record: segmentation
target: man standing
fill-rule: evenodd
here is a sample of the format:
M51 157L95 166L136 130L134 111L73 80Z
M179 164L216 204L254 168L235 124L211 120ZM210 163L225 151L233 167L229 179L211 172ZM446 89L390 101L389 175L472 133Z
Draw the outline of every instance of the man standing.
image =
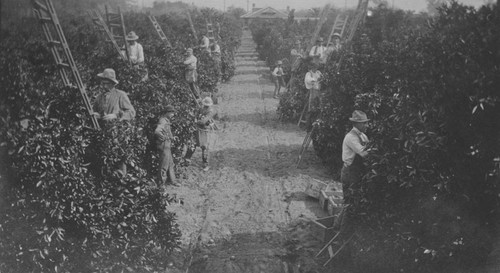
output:
M273 71L272 74L273 80L275 84L274 94L273 98L278 99L279 94L281 87L285 86L285 84L283 78L284 73L282 67L282 62L280 59L278 62L277 60L276 66Z
M317 64L321 63L320 62L320 60L325 53L326 48L323 45L323 38L321 37L319 37L316 42L315 46L312 47L309 53L309 57L311 57L313 62Z
M102 93L97 96L93 106L94 115L99 119L105 121L109 121L114 119L125 120L132 120L135 116L135 110L125 92L117 89L115 87L118 82L115 75L115 70L108 68L96 75L101 79L101 85L105 93Z
M209 54L211 53L210 48L210 40L207 36L206 33L203 33L201 40L201 43L199 47L200 48L205 51Z
M175 110L173 106L167 105L162 113L155 130L156 142L156 146L159 153L160 164L159 168L158 179L158 183L165 185L170 179L170 184L174 186L180 186L180 184L176 182L176 179L174 167L175 167L171 151L171 144L173 137L171 130L170 123L171 125L170 119L175 115Z
M129 53L129 59L135 69L139 70L139 73L140 71L142 77L141 81L146 81L148 78L148 71L145 65L144 58L144 54L142 45L137 42L137 41L139 37L134 31L131 31L126 37L127 43L128 41Z
M318 109L320 103L319 101L320 91L321 87L320 82L323 75L318 69L318 64L311 62L309 66L309 70L306 74L304 80L305 85L308 90L309 95L307 107L308 111L307 112L307 131L310 131L312 129L312 125L316 117L317 111L317 107Z
M188 83L192 93L195 99L199 99L199 88L197 84L197 77L198 79L197 70L197 58L193 55L193 51L190 47L186 51L186 58L183 63L185 66L185 78Z
M93 105L93 115L99 120L101 125L106 124L106 122L117 119L120 120L132 120L135 116L135 110L130 101L126 93L123 91L116 89L115 86L118 82L116 78L114 69L107 68L102 73L96 74L101 80L101 85L104 91L105 92L98 95ZM115 171L123 177L127 172L127 168L125 163L123 160L119 165L118 170Z
M209 97L205 97L202 101L202 107L200 110L199 116L196 122L198 128L194 138L195 145L191 145L188 149L184 158L187 165L189 165L191 161L191 158L195 151L196 147L200 147L202 151L203 171L209 171L209 136L210 132L215 128L215 124L213 119L217 112L213 108L213 100Z
M369 140L365 133L367 128L367 125L369 120L364 112L356 110L352 114L350 120L353 124L353 128L346 135L343 141L342 148L342 156L343 166L341 172L341 182L343 187L344 201L345 205L352 205L358 201L359 201L359 194L361 179L364 173L363 159L368 155L368 151L366 149L366 145L368 144Z
M139 38L134 31L132 31L127 35L126 39L128 43L129 49L129 59L134 66L139 66L144 65L144 56L143 49L142 45L137 42L138 38Z
M217 40L214 40L211 50L212 50L212 57L214 61L216 64L216 68L218 76L218 82L221 82L222 77L222 73L221 68L222 62L221 49L219 45Z

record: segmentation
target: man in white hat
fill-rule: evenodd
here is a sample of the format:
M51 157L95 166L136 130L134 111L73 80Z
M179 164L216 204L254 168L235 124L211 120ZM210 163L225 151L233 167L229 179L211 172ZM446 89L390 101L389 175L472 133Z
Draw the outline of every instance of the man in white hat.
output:
M186 58L183 63L185 66L185 78L188 84L195 99L199 99L200 95L199 94L199 88L197 84L197 80L198 76L197 71L197 58L193 55L193 51L192 48L188 48L185 53L186 57Z
M128 41L129 51L129 59L133 65L143 65L144 63L144 54L142 45L137 42L139 38L134 31L131 31L126 37L127 43Z
M209 135L215 127L214 116L216 115L216 111L213 107L213 100L209 97L205 97L202 101L202 107L196 122L198 129L194 138L194 145L190 145L188 149L184 158L187 165L189 165L191 161L191 158L195 151L196 147L200 147L202 151L203 170L208 172L209 168Z
M104 92L97 96L93 106L94 115L99 119L105 121L109 121L114 119L125 120L132 120L135 116L135 110L125 92L117 89L115 87L118 82L116 79L115 70L108 68L96 75L101 79L101 85L104 91Z
M333 53L337 53L340 51L341 47L340 40L340 36L338 33L334 33L332 39L332 41L328 43L325 53L322 57L320 61L321 64L326 64L328 60L331 56Z
M276 99L278 98L281 87L285 86L284 80L283 79L284 73L282 67L282 62L283 61L279 60L276 62L276 66L272 72L272 75L275 86L273 99L274 98Z
M312 129L312 125L318 113L318 108L320 104L320 98L321 82L323 75L318 69L318 64L312 61L309 65L309 70L306 74L304 78L304 83L309 95L307 105L307 121L308 119L307 126L307 131L310 131Z
M105 125L108 122L116 119L121 120L132 120L135 116L136 112L129 99L126 93L123 91L116 89L115 85L119 83L116 79L115 70L108 68L96 75L101 79L101 85L104 91L104 92L98 95L93 105L93 115L97 117L101 121L101 125ZM118 169L116 172L122 176L125 176L127 172L127 168L125 163L123 160L119 165Z
M364 170L363 159L368 155L368 151L366 149L366 145L368 144L369 140L365 133L369 119L365 113L359 110L355 110L352 114L350 120L353 124L353 128L346 135L343 141L342 148L342 156L343 166L341 172L341 177L340 179L343 187L344 201L345 204L353 204L354 201L359 199L356 197L359 193L360 185Z

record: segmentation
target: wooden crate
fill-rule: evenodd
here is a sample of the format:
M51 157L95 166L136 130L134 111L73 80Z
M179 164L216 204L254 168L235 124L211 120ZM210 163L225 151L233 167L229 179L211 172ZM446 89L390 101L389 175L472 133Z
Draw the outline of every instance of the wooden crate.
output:
M308 182L308 185L306 186L305 193L309 196L318 199L320 198L321 190L325 189L328 185L328 184L318 180L314 179L310 179Z
M337 198L336 196L332 195L328 197L327 202L327 209L328 213L330 216L334 216L339 215L339 214L344 206L343 203L343 198Z
M329 187L326 187L325 190L321 190L320 193L319 202L320 206L323 210L327 210L328 208L328 199L331 197L335 199L336 200L342 200L342 201L338 201L343 203L343 194L341 191L332 190L331 191Z
M327 242L336 234L337 230L335 229L334 228L334 224L336 220L337 216L328 216L330 217L320 218L312 221L311 226L311 231L314 237L318 239L323 242Z

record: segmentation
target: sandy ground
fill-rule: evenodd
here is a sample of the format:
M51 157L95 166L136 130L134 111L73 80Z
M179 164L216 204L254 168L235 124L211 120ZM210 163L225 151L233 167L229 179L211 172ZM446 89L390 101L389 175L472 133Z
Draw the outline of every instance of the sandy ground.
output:
M333 180L310 147L298 169L296 163L305 134L294 124L281 124L277 119L276 111L278 100L272 98L274 85L261 74L269 73L263 62L258 60L254 45L248 32L243 35L243 40L237 59L237 74L230 83L221 85L221 97L217 108L220 118L210 152L210 170L206 172L201 171L201 150L197 151L193 159L193 164L187 168L184 177L180 179L181 187L168 189L171 194L175 194L182 202L172 205L169 209L177 214L179 224L183 233L182 238L183 250L172 256L170 272L286 272L324 272L319 265L326 258L312 259L323 244L311 234L309 220L327 216L326 212L320 208L317 200L303 193L309 180L316 179L327 183Z

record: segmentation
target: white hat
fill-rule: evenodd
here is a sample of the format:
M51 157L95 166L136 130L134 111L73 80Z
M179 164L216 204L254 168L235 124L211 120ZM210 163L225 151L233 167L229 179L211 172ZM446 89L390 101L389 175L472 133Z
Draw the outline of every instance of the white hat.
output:
M113 69L109 68L107 68L101 73L97 74L97 76L103 79L106 79L111 81L115 83L116 84L118 84L118 80L117 82L115 72Z
M369 121L371 119L368 119L366 114L362 111L358 110L355 110L352 114L351 118L348 119L352 122L355 122L360 123Z
M211 98L210 97L206 97L202 100L201 104L202 102L202 105L207 106L212 106L213 104L213 102Z
M134 41L138 39L139 39L139 35L138 37L134 31L130 31L132 32L129 32L126 38L127 41Z

